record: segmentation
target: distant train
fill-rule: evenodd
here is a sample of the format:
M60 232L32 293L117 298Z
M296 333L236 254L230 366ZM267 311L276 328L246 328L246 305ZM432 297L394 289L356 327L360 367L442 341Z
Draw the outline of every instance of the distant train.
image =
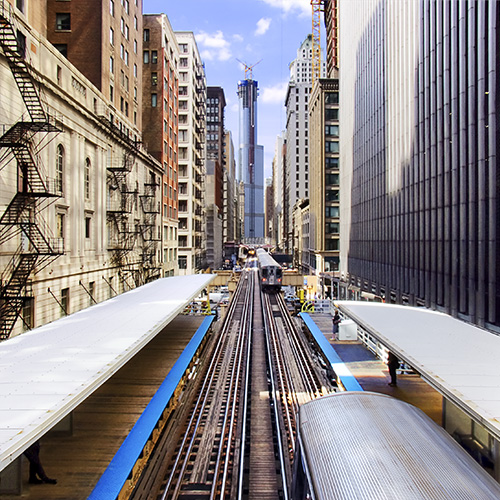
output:
M259 248L256 252L258 261L259 277L263 291L277 291L281 290L282 280L282 267L271 257L267 251Z
M386 395L368 392L341 392L313 400L301 406L299 410L297 441L293 469L292 499L341 500L386 499L491 500L500 498L500 485L442 428L416 407Z

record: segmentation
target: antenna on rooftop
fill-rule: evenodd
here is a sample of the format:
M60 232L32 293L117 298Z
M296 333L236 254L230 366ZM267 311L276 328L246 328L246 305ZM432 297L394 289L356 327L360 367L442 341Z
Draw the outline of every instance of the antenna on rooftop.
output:
M262 61L262 59L252 65L249 65L242 61L237 58L235 59L242 64L245 68L245 79L248 80L253 80L252 70L253 68L254 67ZM248 76L249 74L249 78Z

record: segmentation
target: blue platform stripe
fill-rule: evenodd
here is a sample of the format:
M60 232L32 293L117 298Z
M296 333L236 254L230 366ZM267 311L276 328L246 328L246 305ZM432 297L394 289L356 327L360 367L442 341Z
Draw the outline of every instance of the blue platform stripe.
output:
M298 313L315 339L320 348L331 365L340 382L346 391L363 391L363 389L334 349L328 341L324 334L312 319L308 313Z
M114 499L118 496L147 442L163 412L170 400L214 319L214 315L205 318L191 340L182 353L124 441L88 498L92 500L107 500Z

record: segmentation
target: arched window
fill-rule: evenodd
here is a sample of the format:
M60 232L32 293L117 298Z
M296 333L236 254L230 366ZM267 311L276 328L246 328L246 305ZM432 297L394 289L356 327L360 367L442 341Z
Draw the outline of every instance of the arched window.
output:
M89 158L87 157L85 161L85 171L84 173L85 177L84 181L85 199L89 200L91 195L91 162Z
M64 176L64 163L65 157L64 159L65 154L63 146L60 143L57 147L56 160L56 189L59 193L63 193L64 189L64 184L63 180Z

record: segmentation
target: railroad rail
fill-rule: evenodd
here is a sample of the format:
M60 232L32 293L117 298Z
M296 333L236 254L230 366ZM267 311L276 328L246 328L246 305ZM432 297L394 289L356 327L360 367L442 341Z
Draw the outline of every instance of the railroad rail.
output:
M289 498L296 433L296 416L300 405L317 397L337 390L335 381L324 362L319 362L315 348L291 317L281 296L261 292L255 268L246 268L231 302L222 327L212 336L193 373L190 387L182 393L178 406L157 445L154 455L145 469L131 497L135 499L155 498L165 500L182 498L217 499L223 498L254 499L276 498L285 500Z

